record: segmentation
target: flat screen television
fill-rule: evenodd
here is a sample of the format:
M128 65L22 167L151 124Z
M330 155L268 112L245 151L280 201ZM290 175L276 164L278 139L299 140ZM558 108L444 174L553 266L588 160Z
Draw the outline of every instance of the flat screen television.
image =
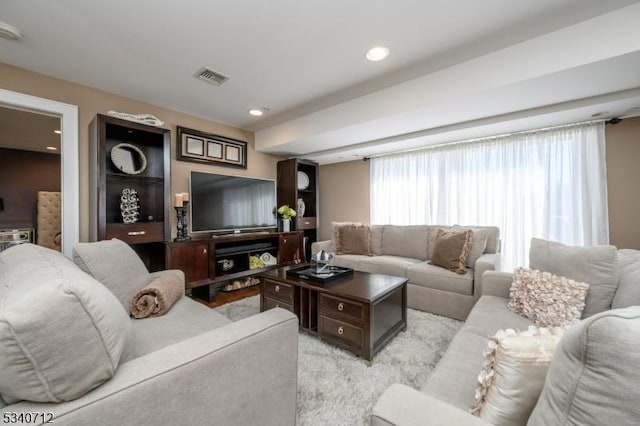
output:
M190 210L190 233L227 233L274 229L278 226L274 212L276 205L276 181L269 179L264 179L191 171L190 176L190 191L191 195Z

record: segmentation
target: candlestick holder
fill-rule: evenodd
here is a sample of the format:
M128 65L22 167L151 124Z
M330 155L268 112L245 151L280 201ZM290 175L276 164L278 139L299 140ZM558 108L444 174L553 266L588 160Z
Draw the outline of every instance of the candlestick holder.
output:
M184 202L182 207L174 206L177 214L177 237L173 240L177 242L189 240L192 238L188 234L188 223L186 217L186 205L188 205L188 202Z

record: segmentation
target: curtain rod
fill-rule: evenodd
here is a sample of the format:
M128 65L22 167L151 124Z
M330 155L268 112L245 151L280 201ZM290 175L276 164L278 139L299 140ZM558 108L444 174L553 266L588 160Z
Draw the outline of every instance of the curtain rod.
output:
M593 124L601 122L607 123L610 121L614 124L616 124L622 120L618 118L614 118L609 120L602 119L592 120L567 124L552 126L533 129L518 131L489 136L468 139L457 141L445 142L437 144L415 148L411 148L390 153L373 154L364 158L365 161L369 159L417 151L424 151L449 146L472 143L483 141L499 139L517 135L523 135L552 130L562 129L589 124Z

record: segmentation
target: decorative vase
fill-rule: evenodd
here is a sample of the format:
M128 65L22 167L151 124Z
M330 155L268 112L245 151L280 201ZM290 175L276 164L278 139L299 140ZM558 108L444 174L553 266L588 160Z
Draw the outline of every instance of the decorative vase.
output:
M305 213L306 207L306 206L303 199L302 198L298 198L297 201L297 213L298 217L303 217Z
M123 188L121 195L120 202L121 215L124 223L132 224L138 221L139 210L140 208L139 202L139 198L135 189L129 188Z
M290 232L290 219L282 219L283 227L283 232Z

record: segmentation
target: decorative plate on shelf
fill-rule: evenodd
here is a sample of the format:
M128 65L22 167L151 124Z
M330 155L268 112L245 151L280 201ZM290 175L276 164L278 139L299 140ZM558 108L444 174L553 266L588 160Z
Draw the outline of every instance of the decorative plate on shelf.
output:
M298 190L304 190L308 188L310 183L308 175L305 172L299 171L297 173L297 186Z

